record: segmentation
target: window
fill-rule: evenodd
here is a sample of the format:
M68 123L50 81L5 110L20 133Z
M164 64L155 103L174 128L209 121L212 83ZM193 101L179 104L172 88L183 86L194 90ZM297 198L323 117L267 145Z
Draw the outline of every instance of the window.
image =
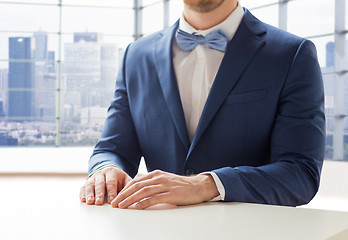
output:
M65 146L94 145L99 135L106 115L106 110L112 97L114 85L119 63L125 48L134 38L134 13L132 1L112 0L93 1L89 0L58 0L42 1L30 0L25 2L9 1L0 1L0 45L2 50L0 54L0 146Z
M50 0L4 1L0 0L0 88L0 146L35 146L39 145L64 146L94 145L100 133L108 106L113 93L114 84L120 60L126 46L135 39L162 29L176 21L182 14L183 4L181 0L103 0L99 1L85 0ZM262 21L313 41L317 48L319 61L323 74L325 93L325 111L327 118L327 140L326 159L348 160L348 48L347 30L348 14L348 5L346 0L337 1L317 0L240 0L241 4Z

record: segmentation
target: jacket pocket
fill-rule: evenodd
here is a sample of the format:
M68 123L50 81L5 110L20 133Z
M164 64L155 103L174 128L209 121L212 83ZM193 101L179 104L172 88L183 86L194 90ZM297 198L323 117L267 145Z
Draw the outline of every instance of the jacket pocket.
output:
M226 99L225 104L244 103L246 103L264 99L266 97L267 93L266 89L261 89L263 90L257 90L248 92L238 93L233 93L229 95L228 96Z

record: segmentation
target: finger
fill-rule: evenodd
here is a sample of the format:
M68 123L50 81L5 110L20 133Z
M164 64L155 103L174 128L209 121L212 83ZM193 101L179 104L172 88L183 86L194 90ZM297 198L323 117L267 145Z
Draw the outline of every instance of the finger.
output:
M80 201L82 202L86 202L85 187L85 185L83 185L80 189Z
M126 189L124 188L117 196L112 202L112 206L115 207L117 207L120 202L127 198L131 195L143 188L146 187L154 185L157 185L157 180L155 179L148 179L150 180L146 180L134 183L134 184Z
M147 186L142 188L138 191L126 198L118 204L118 207L121 208L127 208L135 203L136 203L146 198L150 198L154 195L161 193L163 193L165 190L163 185L154 185L150 186Z
M105 175L103 174L99 174L95 176L95 204L98 205L102 205L104 203L105 191Z
M111 171L107 171L105 177L106 188L108 197L108 203L112 203L111 202L117 195L117 178L115 173Z
M163 193L156 194L139 202L135 204L135 208L138 209L145 209L152 206L162 203L171 203L173 200L173 196L172 196L167 192Z
M94 204L94 188L95 182L94 184L95 179L94 181L94 176L93 176L91 177L87 180L87 182L85 187L86 195L86 203L90 205L93 204Z
M149 173L144 175L145 174L139 174L134 177L122 190L119 194L121 194L122 193L135 184L142 181L149 180L153 178L162 174L163 174L163 172L159 170L156 170Z

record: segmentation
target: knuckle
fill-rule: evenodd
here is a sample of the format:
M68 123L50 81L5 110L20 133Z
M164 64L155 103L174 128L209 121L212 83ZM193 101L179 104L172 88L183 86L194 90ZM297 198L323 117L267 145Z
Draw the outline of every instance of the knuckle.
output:
M158 174L162 173L162 171L157 169L158 170L154 170L153 172L154 174Z
M162 176L160 176L156 179L160 182L167 182L167 180L168 180L166 176L160 175Z
M90 181L89 181L86 183L86 187L89 188L94 187L94 182Z
M113 185L117 182L113 179L108 179L105 181L106 185Z
M104 193L100 191L98 191L97 193L96 191L96 196L99 197L103 197L104 195Z
M105 182L104 178L97 178L95 182L96 185L104 184Z
M155 203L154 198L154 197L150 198L149 198L143 201L143 206L144 208L154 205L154 201Z
M116 191L108 191L107 194L109 196L116 196Z
M144 187L142 190L142 192L147 193L151 192L151 187L147 186L148 187Z
M141 183L140 182L136 182L136 184L135 182L133 186L136 188L141 188Z

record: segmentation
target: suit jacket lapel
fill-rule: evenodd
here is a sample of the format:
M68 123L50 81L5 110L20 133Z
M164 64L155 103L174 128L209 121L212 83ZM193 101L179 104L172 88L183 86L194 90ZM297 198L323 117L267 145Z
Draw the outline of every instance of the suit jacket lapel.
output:
M176 24L160 33L161 36L159 37L158 41L154 43L154 52L155 64L161 88L170 113L175 125L177 131L184 146L186 151L189 149L190 143L185 120L183 108L182 106L178 88L173 66L172 47L172 40L178 26L178 21Z
M212 119L240 77L243 72L259 50L263 47L265 43L260 37L265 31L263 25L245 9L245 15L234 37L229 44L209 94L204 108L194 137L187 156L187 159L196 145Z

